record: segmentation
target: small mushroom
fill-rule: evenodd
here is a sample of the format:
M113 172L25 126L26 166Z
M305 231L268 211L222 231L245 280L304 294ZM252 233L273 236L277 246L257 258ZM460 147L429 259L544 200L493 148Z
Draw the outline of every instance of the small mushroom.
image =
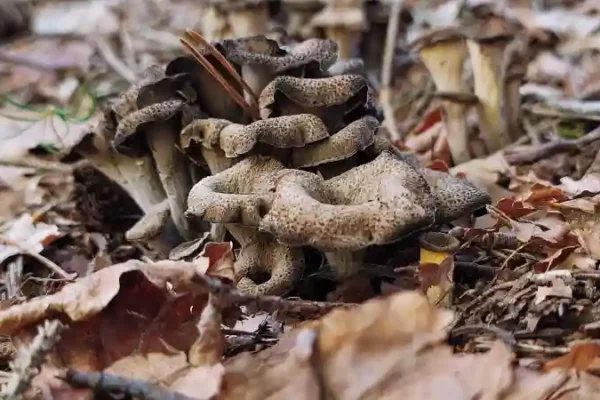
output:
M351 113L363 117L372 106L370 90L365 79L358 75L343 75L326 78L316 79L305 79L287 76L280 76L273 80L262 92L259 98L260 114L263 119L286 115L308 113L318 116L325 124L330 132L335 132L344 127L344 119Z
M240 223L247 226L257 226L270 207L277 178L278 172L284 169L283 165L273 158L261 156L252 156L241 161L232 167L216 174L203 179L195 185L189 193L186 216L196 218L215 223Z
M460 248L460 242L454 237L448 234L437 232L427 232L419 235L420 251L420 257L419 274L421 278L422 288L431 304L441 304L447 307L452 306L452 292L454 285L453 279L454 269L454 253Z
M467 41L467 46L473 71L474 85L474 90L479 102L477 107L479 118L480 130L488 152L493 153L508 145L511 141L502 107L504 90L503 70L505 50L514 37L513 33L503 30L491 33L487 32L480 32L475 26Z
M277 75L296 75L306 77L305 69L321 71L327 70L337 59L337 46L335 42L330 40L310 39L292 46L289 52L280 48L275 41L268 39L264 36L256 36L232 40L224 40L219 44L228 60L241 67L242 77L249 85L254 93L260 93Z
M285 9L287 16L286 31L292 36L299 38L308 38L315 37L316 33L314 27L310 24L310 20L316 12L323 8L323 3L319 0L282 0L283 8Z
M178 139L180 122L177 118L185 106L185 102L178 93L183 89L181 85L186 81L175 78L162 78L155 83L146 85L139 89L136 101L136 111L130 113L119 122L116 133L113 139L113 146L120 152L126 154L137 154L150 152L154 159L159 176L166 193L170 206L170 212L181 236L186 240L193 240L193 234L188 222L184 216L187 194L192 185L188 167L175 146Z
M436 86L437 91L441 93L440 97L445 111L445 121L448 132L448 141L452 158L455 164L463 163L471 159L468 136L468 132L465 115L468 104L472 102L473 96L468 92L468 88L463 79L463 68L467 55L467 50L462 33L455 28L448 28L435 31L423 36L413 44L423 63L429 71Z
M319 12L312 18L311 23L313 26L324 29L327 37L337 42L339 49L338 57L342 60L347 60L354 56L358 41L362 32L367 30L368 26L367 22L366 13L363 4L364 0L330 0L324 9Z

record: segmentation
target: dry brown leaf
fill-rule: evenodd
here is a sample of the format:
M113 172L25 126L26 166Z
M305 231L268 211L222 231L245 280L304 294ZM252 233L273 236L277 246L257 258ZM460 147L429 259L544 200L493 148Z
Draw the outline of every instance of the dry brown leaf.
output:
M578 180L574 180L569 177L565 177L561 178L561 183L560 187L564 192L568 193L573 196L580 195L586 193L595 194L600 193L600 177L594 174L585 174L582 179Z
M0 230L0 236L9 241L16 243L18 246L11 245L10 243L4 243L0 238L0 263L13 255L21 253L23 249L36 254L41 252L45 247L56 239L61 235L56 225L51 225L39 222L35 222L31 214L27 213L22 215L17 219L10 222L4 231Z
M559 265L567 259L577 248L576 246L567 246L556 251L552 254L544 259L539 261L533 266L533 270L540 273L546 272L554 268Z
M490 194L492 201L496 201L502 198L508 197L512 195L510 191L497 184L503 176L509 176L513 174L513 168L509 166L501 152L497 152L484 159L475 159L461 164L450 169L451 174L455 175L462 174L471 182L477 186L485 190Z
M554 369L574 369L578 371L585 371L600 354L600 344L591 342L582 343L574 345L569 353L550 361L546 362L543 369L547 371Z
M178 374L188 369L189 366L185 352L176 352L175 354L151 353L143 355L139 354L130 356L117 361L103 371L109 374L113 374L123 376L128 378L163 384L169 386L173 383Z
M231 282L235 282L234 269L233 242L208 242L205 245L201 253L192 261L199 266L199 270L201 273L225 279Z
M98 371L135 352L139 354L156 353L169 353L173 350L187 351L198 335L195 324L207 301L209 295L190 283L197 270L196 264L167 261L148 264L133 260L128 262L103 269L74 283L66 285L61 291L53 295L36 298L28 302L0 311L0 333L11 335L17 347L29 342L39 321L50 316L71 320L71 326L54 349L54 354L60 354L60 358L52 359L56 365L86 370Z

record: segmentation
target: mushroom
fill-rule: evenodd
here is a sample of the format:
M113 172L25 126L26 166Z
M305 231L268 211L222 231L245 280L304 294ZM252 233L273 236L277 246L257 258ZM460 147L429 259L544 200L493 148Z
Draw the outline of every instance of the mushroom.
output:
M215 223L224 223L227 229L241 246L240 254L235 264L237 286L240 291L250 295L273 294L282 294L293 286L302 273L304 266L304 257L301 250L277 243L269 234L257 232L260 221L270 207L277 179L284 167L280 162L270 157L260 156L251 156L241 161L232 167L205 179L196 184L190 193L188 201L189 207L186 215ZM269 275L268 279L259 280L259 275Z
M227 227L234 237L241 245L241 250L234 266L237 289L245 294L254 296L267 295L282 295L293 287L301 277L305 266L304 255L301 248L292 248L277 242L270 235L259 232L255 229L244 228L228 224Z
M507 114L503 112L503 99L505 80L505 76L503 71L505 50L514 37L512 33L503 29L495 32L481 31L481 26L475 26L469 35L467 46L473 72L475 94L479 101L477 108L478 112L480 131L488 152L493 153L508 145L511 141L506 120Z
M275 41L268 39L264 36L255 36L232 40L225 40L218 44L217 48L221 48L226 58L232 63L241 67L242 78L246 81L254 93L260 93L277 75L296 75L306 77L306 70L326 71L337 59L337 46L335 42L330 40L310 39L292 46L289 52L281 49Z
M452 158L455 164L466 162L471 158L469 146L468 133L465 115L468 104L477 100L468 92L468 88L463 79L463 68L467 55L467 50L462 33L454 28L445 28L423 36L412 44L418 53L423 63L429 71L434 82L445 111L445 121L448 132L448 141Z
M264 1L250 0L209 0L203 6L199 25L202 29L202 33L208 40L213 41L237 37L241 37L257 35L263 33L268 25L269 21L269 15L268 6Z
M425 232L419 236L420 250L420 257L419 274L421 278L421 286L431 304L441 304L447 307L452 306L452 297L454 266L454 253L460 248L460 243L458 239L448 234L437 232Z
M132 227L127 231L125 236L128 241L142 241L146 242L161 255L162 258L167 258L173 248L180 244L181 238L171 218L170 205L166 198L163 202L156 204L146 211L144 216Z
M338 57L342 60L347 60L354 56L355 50L359 38L362 32L367 30L368 26L366 16L366 12L363 6L364 0L329 0L325 8L316 14L312 19L310 23L314 26L320 28L324 28L327 38L337 41L339 49Z
M264 119L285 115L308 113L318 116L325 124L330 132L335 132L344 127L344 122L350 114L362 116L368 113L373 106L371 102L371 93L365 79L358 75L343 75L317 79L306 79L287 76L279 76L267 85L260 95L259 99L260 115Z
M191 179L189 175L189 169L184 158L179 153L175 145L178 139L181 113L186 103L181 93L190 88L184 88L186 81L184 76L172 78L163 78L154 83L146 85L139 89L136 101L136 111L131 112L119 121L115 135L112 142L116 150L124 154L130 154L151 153L155 162L159 177L165 190L169 204L171 216L182 238L190 241L193 237L192 230L184 216L187 194L191 186Z
M287 16L286 31L292 36L299 38L308 38L315 37L316 33L314 27L310 24L310 20L316 12L323 8L323 3L319 0L282 0L283 6L286 12Z
M292 246L310 245L328 253L332 253L332 259L339 263L333 267L337 278L344 278L356 271L356 261L350 256L343 257L340 252L351 252L360 251L371 245L379 245L394 242L415 231L430 226L434 221L435 206L426 181L411 167L389 152L383 152L373 161L355 168L327 181L312 173L292 170L282 174L278 181L271 207L260 223L260 231L271 233L279 242Z
M194 185L188 196L188 208L185 216L198 218L212 223L237 223L249 226L258 226L263 216L267 211L271 203L278 172L285 168L279 161L270 157L258 156L251 156L239 162L232 167L204 179Z

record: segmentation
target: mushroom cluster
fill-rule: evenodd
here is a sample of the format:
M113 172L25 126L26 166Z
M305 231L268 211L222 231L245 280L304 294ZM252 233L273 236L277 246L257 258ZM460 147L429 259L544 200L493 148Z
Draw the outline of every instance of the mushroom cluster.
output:
M497 19L489 19L464 28L452 27L434 30L420 37L411 44L430 73L437 89L436 97L440 99L444 109L451 155L455 164L463 163L471 159L466 118L466 113L471 106L476 107L479 121L480 134L489 154L498 151L520 136L520 97L519 88L525 74L523 56L526 52L526 38L518 36L518 28ZM467 58L472 66L474 93L470 91L469 86L463 75Z
M304 250L309 247L323 252L337 279L347 278L361 268L366 253L437 224L451 221L487 204L490 197L464 179L422 167L413 155L400 152L378 131L380 121L370 88L363 76L344 73L343 68L331 69L337 59L337 45L333 40L310 39L285 49L263 35L209 43L197 34L189 33L195 44L183 40L192 54L176 58L163 68L155 67L148 71L144 81L133 87L109 104L104 122L93 137L113 146L92 145L93 141L79 146L79 151L97 160L96 165L128 190L146 214L127 234L128 239L153 240L165 250L182 241L202 237L210 230L213 240L223 240L223 227L240 247L235 269L237 287L245 293L281 295L291 289L302 275L305 264ZM108 171L107 160L118 166ZM129 173L131 179L118 178Z

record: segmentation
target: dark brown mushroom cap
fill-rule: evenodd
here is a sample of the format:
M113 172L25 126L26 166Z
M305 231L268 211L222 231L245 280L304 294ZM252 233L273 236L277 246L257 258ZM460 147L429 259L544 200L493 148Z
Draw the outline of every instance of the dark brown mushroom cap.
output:
M205 147L210 148L217 146L224 151L226 156L233 158L250 152L258 142L278 148L302 147L308 144L327 138L329 134L323 122L316 116L309 114L301 114L290 116L286 116L257 121L248 125L234 124L227 121L212 119L196 120L183 130L181 137L183 146L187 147L191 136L202 142Z
M379 121L375 118L370 116L366 116L353 122L327 139L314 143L308 145L303 148L294 149L292 153L292 165L296 168L305 168L342 160L351 157L360 151L362 151L373 144L375 132L379 126Z
M279 73L310 64L318 64L320 69L326 70L337 60L337 44L334 40L322 39L310 39L293 46L289 52L279 48L276 42L261 35L252 37L232 40L223 40L216 47L220 46L227 59L238 65L253 65L263 68L272 73Z
M276 78L264 88L259 98L260 113L263 119L285 115L292 115L302 113L307 113L316 115L322 119L330 131L336 131L341 128L340 124L348 114L353 113L356 119L364 115L373 107L370 90L365 78L358 75L343 75L339 76L318 79L298 78L287 76L281 76Z
M427 250L431 251L447 253L453 253L460 248L460 242L458 239L451 235L439 232L425 232L419 236L419 243L421 247Z
M504 18L495 16L491 16L479 20L465 29L465 36L470 39L482 43L491 44L511 41L520 30L524 29L523 26L515 22L508 21Z
M435 46L441 44L451 42L463 41L465 38L464 32L459 27L448 27L445 28L433 30L421 36L411 43L410 46L414 51L419 51L423 49Z
M169 120L177 116L187 104L182 94L191 90L188 84L188 77L184 74L171 77L164 77L135 89L129 96L133 93L137 94L134 106L127 106L128 113L119 120L112 142L113 147L118 151L123 154L135 157L149 153L144 136L144 130L148 123ZM190 96L195 95L190 92Z
M216 7L221 10L226 11L231 11L252 10L256 8L260 8L265 6L264 0L204 0L203 2L204 4Z
M359 250L371 245L391 243L413 232L430 226L434 221L435 206L426 181L410 166L388 152L384 152L371 162L360 166L327 181L312 173L293 170L284 172L277 185L275 196L270 210L261 221L259 229L271 233L279 242L293 246L310 245L325 251L332 250Z
M239 223L250 226L257 226L264 215L270 207L277 178L278 172L284 169L283 165L278 161L270 157L252 156L221 172L203 179L194 186L188 195L188 208L185 214L189 217L199 218L206 221L217 223Z

